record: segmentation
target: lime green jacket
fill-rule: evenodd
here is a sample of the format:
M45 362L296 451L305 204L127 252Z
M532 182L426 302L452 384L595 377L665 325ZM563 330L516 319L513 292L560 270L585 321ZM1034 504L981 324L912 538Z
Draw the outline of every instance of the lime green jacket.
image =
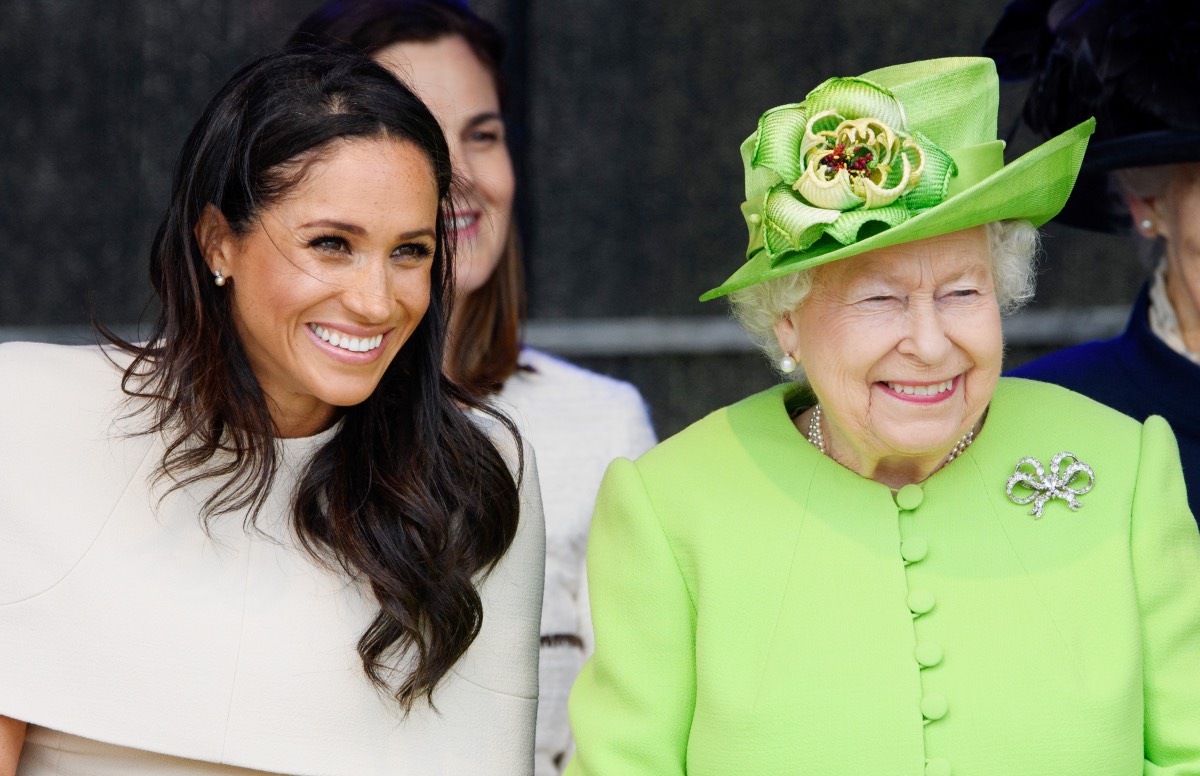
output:
M1057 386L1002 378L979 438L964 454L920 485L893 492L842 467L812 447L789 421L788 406L812 403L796 385L774 388L712 414L635 461L614 461L599 494L587 556L596 650L571 692L570 712L577 748L568 776L773 776L777 774L876 776L1111 776L1200 774L1200 536L1188 509L1175 440L1165 421L1153 416L1144 425ZM1049 470L1051 457L1066 450L1093 468L1094 485L1074 512L1061 497L1048 501L1039 520L1005 493L1020 458L1034 456Z

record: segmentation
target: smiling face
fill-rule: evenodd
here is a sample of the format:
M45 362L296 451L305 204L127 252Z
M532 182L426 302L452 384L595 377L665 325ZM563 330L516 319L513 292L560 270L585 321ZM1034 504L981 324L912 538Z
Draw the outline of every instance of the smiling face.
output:
M454 222L456 239L455 292L462 297L479 289L494 272L506 247L511 224L515 183L511 159L505 141L505 129L494 79L460 36L448 36L429 42L402 42L383 48L373 57L407 83L436 116L446 136L458 189Z
M921 480L938 468L957 440L979 421L993 394L1001 369L1003 345L986 232L980 227L881 249L818 268L812 294L795 310L775 325L781 349L793 353L803 366L822 407L829 455L859 474L886 483Z
M375 390L388 366L422 319L429 304L439 202L431 163L413 143L384 139L353 139L336 141L312 162L302 180L278 201L264 209L241 237L233 233L217 210L210 205L196 231L210 270L224 274L237 333L281 436L307 436L331 424L337 408L361 403Z

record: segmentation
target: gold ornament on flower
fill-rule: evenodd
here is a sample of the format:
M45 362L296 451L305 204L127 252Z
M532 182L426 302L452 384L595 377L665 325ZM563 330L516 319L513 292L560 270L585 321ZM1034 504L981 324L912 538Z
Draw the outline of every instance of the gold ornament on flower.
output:
M874 118L844 119L835 111L826 111L813 116L807 123L801 147L802 173L793 188L814 206L832 210L845 211L862 207L870 209L889 205L918 185L925 163L925 153L911 137L902 137L886 124ZM831 124L838 121L832 129L817 129Z

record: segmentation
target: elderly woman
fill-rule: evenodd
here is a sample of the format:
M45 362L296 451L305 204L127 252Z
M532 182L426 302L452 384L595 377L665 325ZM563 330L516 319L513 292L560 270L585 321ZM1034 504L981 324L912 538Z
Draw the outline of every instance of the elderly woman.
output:
M1002 355L1001 313L1028 295L1035 228L1058 211L1070 190L1092 125L1088 121L1004 166L995 134L998 84L990 59L949 59L903 65L825 82L800 103L769 110L744 146L750 261L706 299L734 292L738 314L779 356L783 371L802 368L804 376L716 412L636 460L613 463L599 495L587 557L597 649L573 689L570 711L578 749L568 774L726 776L776 773L1005 776L1035 774L1106 776L1200 771L1200 538L1187 508L1176 447L1166 422L1154 417L1143 424L1055 386L999 378Z
M183 146L171 199L151 253L151 272L162 310L148 341L105 348L14 344L0 347L0 437L4 442L0 508L0 771L5 776L252 776L381 776L402 773L527 773L532 770L543 537L535 474L503 420L442 375L453 262L449 149L432 113L385 69L358 54L299 49L266 57L239 71L214 98Z
M1012 374L1060 384L1141 420L1156 414L1166 418L1177 435L1193 513L1200 515L1200 321L1200 98L1195 85L1200 75L1200 58L1195 51L1200 19L1193 4L1120 0L1040 0L1011 4L985 47L1006 79L1034 79L1023 112L1026 123L1044 138L1054 135L1087 114L1097 116L1097 133L1084 159L1079 183L1057 220L1079 228L1131 234L1154 269L1135 302L1126 330L1116 338L1073 346L1016 369Z

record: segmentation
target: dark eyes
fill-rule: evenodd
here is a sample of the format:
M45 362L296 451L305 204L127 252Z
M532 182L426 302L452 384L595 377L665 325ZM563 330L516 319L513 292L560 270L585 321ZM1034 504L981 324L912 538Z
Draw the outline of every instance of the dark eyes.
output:
M393 257L404 259L424 259L432 256L433 252L432 248L428 244L422 243L406 243L396 248L393 252Z
M486 123L472 127L466 131L465 141L470 144L484 146L490 146L502 142L504 138L504 125L498 121L491 121Z
M308 247L320 253L331 255L349 254L351 250L349 243L345 238L337 235L322 235L309 241ZM402 261L427 259L434 253L431 245L421 242L403 243L392 250L391 258Z
M346 240L340 236L332 235L323 235L313 239L309 243L309 247L322 252L331 253L345 252L349 250L349 246Z

